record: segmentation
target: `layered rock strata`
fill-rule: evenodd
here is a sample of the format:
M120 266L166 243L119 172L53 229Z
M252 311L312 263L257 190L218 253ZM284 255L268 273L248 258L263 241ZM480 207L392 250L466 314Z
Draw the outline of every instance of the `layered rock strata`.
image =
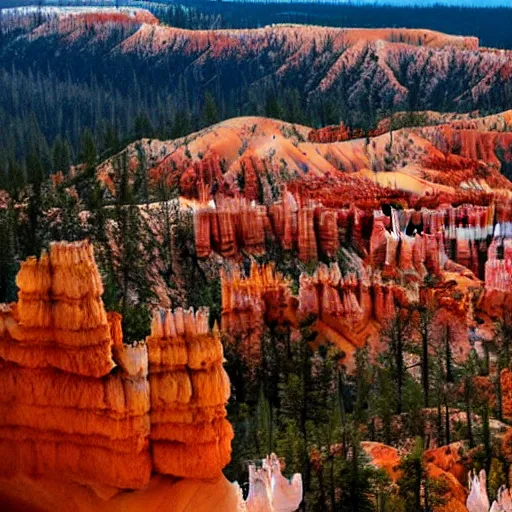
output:
M223 368L223 351L218 332L211 332L208 328L208 311L202 308L196 312L179 308L173 312L169 310L158 311L153 318L151 334L147 339L149 357L151 400L151 445L154 468L159 473L188 478L212 478L221 474L222 469L230 460L233 431L227 419L225 406L230 394L229 380Z
M246 361L259 361L261 337L265 325L270 323L291 324L295 322L294 311L291 305L290 281L284 278L282 274L276 272L273 265L264 265L260 266L253 262L248 276L244 276L238 267L233 267L229 271L221 270L222 324L222 331L229 335L231 340L241 340L237 349Z
M392 218L382 214L380 210L361 210L357 208L332 208L300 199L284 189L281 200L268 206L251 203L244 199L225 199L217 203L206 203L195 211L194 218L196 249L199 258L206 258L213 252L229 259L239 259L242 253L257 256L262 255L268 248L268 242L273 239L284 251L296 251L298 258L305 262L317 260L323 257L335 258L341 246L351 245L364 254L369 254L368 263L392 273L394 269L421 280L429 273L437 276L446 265L458 264L464 266L481 279L485 279L487 260L496 260L490 246L495 239L502 245L501 239L506 239L512 217L504 205L444 207L434 211L429 208L393 210ZM505 263L491 263L488 267L495 268L494 273L510 272Z
M147 354L145 346L112 345L109 323L101 300L102 284L89 244L53 244L49 255L43 253L39 260L31 258L22 264L17 282L20 289L18 304L3 308L0 323L0 386L3 392L0 401L0 472L4 478L23 474L34 477L43 476L122 488L141 488L148 483L151 472L151 461L149 453L149 417L150 401L147 377ZM115 330L116 319L112 317L111 324ZM111 371L117 363L119 369Z
M512 239L495 239L491 245L489 251L489 258L485 265L485 281L486 289L507 293L512 290Z
M216 204L204 204L194 212L194 222L196 249L199 258L205 258L214 252L226 258L237 258L242 251L252 255L262 255L267 247L267 240L275 240L283 250L296 250L300 259L304 261L316 260L321 254L332 257L336 255L341 243L354 240L364 246L362 234L357 231L362 213L352 209L342 209L326 208L321 205L309 202L302 204L290 193L285 191L281 200L268 206L255 204L244 199L224 199Z
M147 487L153 472L188 478L218 478L230 458L233 431L226 418L225 405L229 396L229 381L222 367L223 355L218 332L208 331L208 313L205 309L157 313L147 342L124 345L120 314L106 312L101 299L103 288L90 244L83 243L53 243L49 253L22 263L17 282L20 290L18 303L0 307L0 479L45 477L56 480L125 489L137 489Z

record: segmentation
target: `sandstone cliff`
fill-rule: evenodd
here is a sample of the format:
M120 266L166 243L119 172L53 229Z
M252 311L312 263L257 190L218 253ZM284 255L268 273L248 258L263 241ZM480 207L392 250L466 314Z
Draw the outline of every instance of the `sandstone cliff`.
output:
M115 494L116 489L142 489L150 485L152 472L192 479L213 479L222 500L237 502L236 493L222 491L222 468L230 461L232 430L226 419L225 404L229 396L229 382L222 366L222 348L218 333L209 331L207 310L156 312L149 339L133 345L123 344L120 314L106 313L101 299L102 285L90 243L52 243L49 254L43 253L39 260L31 258L22 264L17 281L20 290L18 304L2 305L0 312L0 382L3 392L0 402L0 495L20 497L10 492L9 481L15 488L21 481L32 492L27 499L39 496L43 488L32 479L61 481L64 487L47 501L55 504L47 510L63 510L66 492L72 501L79 496L65 487L72 483L88 484L99 493ZM152 491L157 494L164 492L170 481Z
M147 353L145 347L113 346L107 316L101 300L102 284L92 253L92 247L86 243L70 245L57 243L52 245L49 255L43 254L39 260L29 259L21 267L17 282L20 289L19 302L3 310L0 348L2 389L1 472L4 477L19 475L46 476L122 488L138 488L147 485L151 472L151 461L149 453L149 417L150 401L147 377ZM115 365L120 366L117 372L112 371Z

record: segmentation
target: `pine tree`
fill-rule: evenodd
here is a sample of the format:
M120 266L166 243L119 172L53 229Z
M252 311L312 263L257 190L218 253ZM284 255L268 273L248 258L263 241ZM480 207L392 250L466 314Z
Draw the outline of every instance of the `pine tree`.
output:
M139 140L143 138L152 138L154 134L153 127L147 113L144 112L137 115L134 121L134 126L133 131L135 140Z
M406 374L404 358L407 342L411 327L411 316L400 311L381 329L381 337L388 345L388 351L385 355L386 361L395 381L396 391L396 414L401 414L403 409L403 392Z
M75 189L67 188L59 184L54 191L53 205L54 210L58 211L58 218L50 224L51 233L50 234L51 240L76 241L82 240L87 235L81 221L80 214L84 207Z
M137 197L133 199L142 201L146 206L147 209L149 207L150 195L148 177L148 172L146 162L146 155L143 147L141 143L137 141L136 145L137 159L138 163L134 180L133 188L137 193Z
M272 406L265 395L262 387L261 389L256 411L257 411L258 431L260 454L263 457L274 452L274 422Z
M16 287L15 280L18 268L16 260L16 244L17 216L13 203L11 201L7 208L0 208L0 246L2 249L0 252L0 303L14 301L16 298Z
M356 394L354 408L354 422L358 425L366 424L367 420L368 404L369 396L372 384L371 379L371 369L369 365L369 358L368 347L366 346L363 348L357 350L355 355L356 367L354 378L355 380L355 392Z
M118 130L117 126L109 123L106 128L104 138L104 150L107 155L111 155L115 154L119 152L121 148L121 144Z
M69 148L64 140L59 136L57 136L52 147L52 166L54 172L61 172L66 175L68 172L70 163L70 159Z
M428 408L430 405L430 360L429 354L431 347L432 339L432 325L435 313L435 308L429 304L418 304L417 307L418 317L415 326L421 340L421 351L420 355L421 371L421 380L423 391L424 407Z
M475 351L471 351L465 364L463 381L464 383L464 401L466 413L466 418L467 432L470 448L473 448L475 445L473 433L473 424L472 420L473 404L475 397L474 378L476 374L476 366L477 364Z
M393 436L392 427L393 412L396 408L396 396L394 392L393 381L390 372L381 365L375 367L375 387L373 393L371 393L371 409L374 414L381 419L383 428L383 435L385 444L391 445Z
M26 179L23 171L23 167L20 165L13 159L9 159L8 163L7 172L6 189L10 195L15 201L19 199L19 195L26 183Z
M152 296L152 289L148 271L152 250L152 246L148 238L149 227L145 224L138 206L134 202L134 196L130 181L130 172L126 153L122 153L115 158L113 162L115 175L116 199L114 219L111 242L117 248L112 253L114 270L118 284L118 292L119 296L118 309L123 314L123 331L128 342L143 339L149 329L149 311L147 306Z
M283 111L283 107L276 93L272 89L267 95L265 105L265 116L270 118L277 119L283 119L284 115Z
M501 384L501 374L504 369L509 369L511 365L512 345L512 319L510 314L505 312L501 321L497 323L495 330L495 335L492 341L493 348L496 354L496 373L494 378L496 393L496 416L500 421L503 417L503 396Z
M424 449L424 444L421 437L417 437L412 451L402 458L400 466L402 477L398 480L399 494L403 501L405 512L431 512L440 506L445 504L445 497L447 490L446 485L443 485L442 481L429 478L423 459Z
M217 106L215 99L211 93L207 91L204 96L203 119L205 126L209 126L218 123L220 119L219 116Z
M98 156L95 141L92 133L87 127L83 132L81 140L80 159L80 163L84 164L85 170L86 175L91 176L89 175L94 174L96 168Z
M192 125L189 113L185 110L180 109L176 113L174 120L171 127L170 136L171 139L175 139L183 136L189 134L192 129Z
M34 255L39 257L43 248L43 242L41 232L41 223L43 219L43 206L42 189L44 177L44 172L42 164L37 154L31 153L27 159L27 169L28 181L31 186L28 198L27 207L27 222L25 235L21 237L25 246L25 252L24 256Z

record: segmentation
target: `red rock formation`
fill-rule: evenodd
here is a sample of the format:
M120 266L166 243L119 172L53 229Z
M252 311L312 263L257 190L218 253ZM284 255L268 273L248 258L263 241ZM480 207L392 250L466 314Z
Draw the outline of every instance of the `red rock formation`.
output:
M353 134L352 130L343 124L343 123L338 126L328 126L323 128L312 130L308 133L308 141L316 143L328 143L344 141L352 139L362 135L358 132Z
M147 354L145 346L112 346L109 324L100 297L102 290L101 281L92 254L92 247L86 243L70 245L64 243L52 245L49 257L43 254L40 260L30 259L22 265L17 281L20 288L19 304L4 309L0 323L0 385L3 390L0 407L0 473L4 478L23 474L33 477L44 476L123 488L138 488L147 485L151 472L149 449L149 387L147 381ZM110 374L115 362L120 370Z
M310 202L300 206L291 193L283 189L283 200L274 203L268 207L251 203L244 199L223 199L209 205L203 204L194 211L194 224L196 251L199 258L206 258L213 251L227 258L237 258L243 250L252 255L261 255L266 251L266 238L274 238L284 250L297 250L298 256L302 261L316 260L320 254L330 257L335 257L340 247L340 242L352 242L364 249L366 245L362 231L369 228L362 223L368 221L360 210L327 208Z
M197 257L202 258L208 257L212 250L224 257L231 258L239 255L242 250L255 255L265 253L265 237L267 230L266 208L263 206L253 205L244 199L225 199L216 204L215 207L205 205L196 210L194 214L194 226Z
M250 274L245 278L235 266L228 272L221 270L222 320L222 329L232 340L241 339L241 343L237 348L246 361L252 364L260 361L260 340L265 324L277 322L281 324L294 322L293 311L291 307L290 284L281 274L276 272L272 265L259 266L253 262L250 270Z
M342 275L337 264L333 263L328 267L321 263L312 276L301 274L297 313L299 319L305 319L312 315L318 318L320 331L324 325L331 330L334 342L341 343L348 356L352 355L357 347L361 347L367 342L369 337L375 335L374 322L383 323L395 314L397 305L405 306L408 300L395 283L383 284L378 273L368 279L365 269L361 268L359 276L354 273Z
M219 191L226 192L230 192L230 186L226 184L221 166L221 157L216 153L209 151L199 161L190 162L188 167L181 176L179 184L181 194L186 197L196 197L199 189L202 185L215 186Z
M240 168L244 178L244 183L243 194L248 201L259 201L259 185L263 186L260 176L265 173L265 167L262 160L255 155L245 153L239 161Z
M184 311L180 308L174 311L157 311L153 319L151 335L147 339L149 356L151 400L151 439L152 456L155 472L187 478L213 478L219 476L223 468L230 460L233 431L226 417L225 405L229 397L229 380L222 366L223 356L222 346L218 333L208 332L208 311L200 308L195 315L193 310Z
M425 451L423 459L427 474L430 478L442 481L447 486L446 502L436 507L436 512L467 512L465 505L468 494L465 486L467 481L459 478L467 473L460 443L454 444L436 449ZM361 446L377 467L384 469L395 483L401 477L399 453L396 449L379 443L363 442Z
M299 258L303 261L317 260L318 252L315 233L314 218L314 207L306 206L299 209L298 214L298 226L297 241Z
M339 247L339 242L338 213L335 209L319 208L315 208L315 224L319 248L321 252L328 256L333 257L337 254Z
M120 314L106 313L101 299L102 285L90 244L84 242L74 244L52 243L49 256L44 253L39 260L32 258L23 263L17 279L20 290L18 303L0 308L0 460L0 478L50 478L62 481L125 489L144 488L149 482L152 471L188 478L218 478L230 458L232 430L226 419L225 404L229 395L229 381L222 367L223 355L218 333L208 332L208 315L206 310L166 312L163 318L158 312L147 344L123 345ZM148 379L148 347L150 375Z
M502 292L510 292L512 289L512 239L507 239L501 240L496 238L489 247L488 256L489 258L485 265L485 282L486 290Z

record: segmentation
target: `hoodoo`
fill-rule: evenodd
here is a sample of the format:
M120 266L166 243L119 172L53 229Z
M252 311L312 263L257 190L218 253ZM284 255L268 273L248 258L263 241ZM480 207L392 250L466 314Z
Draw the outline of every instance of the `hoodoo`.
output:
M196 312L179 308L174 313L169 310L156 312L153 319L151 335L147 340L149 353L151 400L151 429L152 453L155 470L160 473L189 478L211 478L219 476L223 468L230 460L233 432L230 424L227 420L225 407L230 391L228 378L222 366L223 354L219 334L208 331L208 312L202 308Z
M222 499L237 500L234 488L223 488L221 471L230 460L233 431L226 417L225 405L229 396L229 381L222 366L223 354L218 332L208 331L208 310L157 311L154 318L151 335L144 341L131 345L123 344L120 314L106 313L101 297L103 287L89 242L51 244L50 251L23 263L18 276L19 302L0 308L0 464L0 496L9 497L9 483L24 477L35 483L40 478L70 483L87 484L95 489L145 489L151 482L152 472L188 479L213 479L215 489L222 491ZM160 483L161 491L171 495L172 481ZM56 495L51 510L64 505L59 499L65 500L64 490L62 496ZM104 502L105 510L118 510L114 502L111 509Z
M0 472L4 478L21 474L33 477L42 476L121 488L142 488L150 481L151 461L149 453L149 417L150 401L147 377L147 352L136 347L125 346L113 352L107 315L101 300L102 286L100 276L93 257L92 246L85 242L73 244L59 243L52 244L49 254L43 253L40 259L31 258L22 264L17 281L20 290L18 303L3 307L0 334L0 386L2 390L0 441L1 453Z

